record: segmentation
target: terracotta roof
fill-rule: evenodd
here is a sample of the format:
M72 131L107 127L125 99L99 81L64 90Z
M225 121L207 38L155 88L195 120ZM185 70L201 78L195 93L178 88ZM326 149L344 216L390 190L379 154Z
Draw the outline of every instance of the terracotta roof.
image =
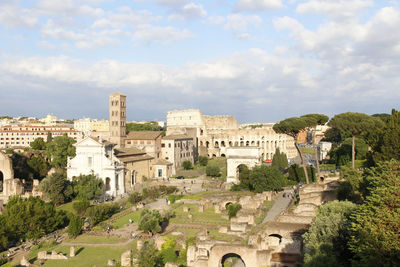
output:
M171 165L174 163L172 163L167 160L163 159L159 159L157 160L152 164L155 165Z
M130 140L128 139L135 140L153 140L160 136L163 133L160 131L130 131L125 139L126 140Z
M144 151L134 147L130 147L132 148L120 148L114 149L115 154L117 157L121 157L133 155L141 155L146 153Z
M193 138L183 134L179 134L181 135L171 135L163 137L162 139L167 140L185 139L193 139Z
M142 154L144 155L136 155L125 157L121 157L121 158L117 156L119 160L125 163L128 162L135 162L137 161L150 160L154 158L146 154Z

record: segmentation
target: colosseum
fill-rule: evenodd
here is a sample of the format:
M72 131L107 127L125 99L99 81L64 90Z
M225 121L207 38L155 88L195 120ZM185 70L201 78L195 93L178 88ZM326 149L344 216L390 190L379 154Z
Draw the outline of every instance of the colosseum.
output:
M199 155L206 155L209 157L226 157L226 148L231 147L255 146L261 148L261 156L263 160L271 160L275 152L276 148L278 148L287 155L289 160L297 156L293 138L287 135L274 133L273 127L273 123L261 123L245 124L239 125L235 117L231 116L214 116L202 115L199 109L190 109L188 110L176 110L167 112L167 135L179 133L184 133L192 137L197 140L197 144Z

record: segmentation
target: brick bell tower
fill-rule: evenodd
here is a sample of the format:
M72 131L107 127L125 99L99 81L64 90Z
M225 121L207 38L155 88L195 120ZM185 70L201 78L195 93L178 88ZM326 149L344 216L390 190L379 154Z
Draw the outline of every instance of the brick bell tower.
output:
M121 93L117 92L109 95L109 124L110 138L110 142L117 144L118 147L124 147L124 139L126 136L126 96Z

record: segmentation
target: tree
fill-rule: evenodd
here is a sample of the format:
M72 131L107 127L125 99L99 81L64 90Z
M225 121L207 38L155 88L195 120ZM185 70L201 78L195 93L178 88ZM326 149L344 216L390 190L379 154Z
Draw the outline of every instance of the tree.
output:
M7 248L8 240L9 231L7 230L5 216L1 215L0 216L0 252L6 249Z
M231 203L227 206L228 214L229 218L235 217L238 211L242 208L241 204L237 203Z
M72 138L71 138L66 135L62 136L58 136L54 138L51 142L47 144L47 148L46 151L47 155L51 160L51 166L59 168L66 168L67 164L67 161L68 157L74 157L75 155L75 148L73 145L76 141Z
M136 192L132 192L134 193L129 194L128 200L131 204L135 204L141 201L142 201L143 197L140 193Z
M45 235L65 226L69 222L64 211L57 211L52 203L46 203L39 198L31 197L27 199L23 199L17 196L11 198L7 204L5 213L4 214L7 228L10 234L9 238L15 241L40 238Z
M162 245L161 250L160 252L163 260L164 265L165 264L168 262L176 262L178 258L178 256L175 251L176 242L175 238L164 237L165 241Z
M366 180L367 188L365 201L353 215L352 234L350 244L350 249L355 255L355 259L359 262L359 266L397 266L400 261L400 238L399 234L400 224L400 162L394 160L387 162L379 162L376 167L366 170L364 179Z
M328 125L341 131L347 133L352 136L352 168L355 168L355 140L357 136L368 135L369 130L370 132L383 127L383 121L377 118L361 113L346 112L348 113L343 113L336 115L329 121Z
M313 140L315 135L317 125L325 125L328 121L329 119L330 118L325 115L321 114L307 114L300 117L306 120L308 125L308 129L307 130L312 132ZM315 160L316 164L317 172L318 177L320 177L319 158L318 154L318 150L316 147L315 152Z
M332 201L318 208L317 215L307 232L303 235L304 243L308 251L305 255L304 260L304 266L308 267L315 266L327 267L344 266L349 266L351 255L347 244L350 239L350 231L349 231L351 223L350 216L357 208L356 204L346 201L341 202L337 201Z
M206 175L209 176L214 177L218 177L220 175L220 171L219 167L215 164L213 164L209 163L206 168Z
M301 167L296 164L294 164L289 167L289 172L288 179L292 181L301 182L303 183L306 182L306 178L304 174L304 172ZM315 178L315 168L312 166L307 166L307 172L308 176L313 183L316 179Z
M257 166L253 168L250 174L250 181L251 185L255 192L259 193L264 191L275 190L280 189L285 186L285 179L281 171L274 167L263 165Z
M182 165L185 170L189 170L193 168L191 161L187 160L183 161Z
M119 210L119 208L117 204L100 204L102 205L97 205L91 206L86 209L85 216L89 218L92 224L95 225L102 221L106 220L109 218Z
M53 139L52 134L53 133L49 132L47 134L46 143L50 143Z
M36 138L33 142L30 143L31 148L33 148L35 150L45 150L46 148L46 144L43 139L44 138L38 137L40 138Z
M272 166L273 166L281 170L283 170L287 168L288 166L288 162L286 154L282 152L281 154L280 150L278 146L275 151L275 153L272 160Z
M208 157L204 156L199 156L198 159L200 165L203 166L207 166L208 161Z
M324 121L328 119L325 115L319 114L308 114L301 117L294 117L283 120L278 123L274 124L273 129L276 133L286 134L293 137L295 146L298 153L301 159L302 164L307 184L309 183L309 179L305 163L303 154L300 149L298 142L298 136L300 132L305 130L311 127L313 127L319 124L323 124Z
M80 216L72 216L69 223L67 232L68 232L69 237L75 237L79 235L81 233L83 224Z
M27 164L30 168L31 169L33 174L33 178L37 178L40 179L45 178L50 168L48 164L41 154L36 155L38 156L33 155L30 159L27 160Z
M380 134L380 139L377 144L374 148L375 151L374 156L374 161L388 161L392 159L400 160L400 112L393 109L392 114L389 118L387 123L383 130Z
M87 209L90 205L90 202L87 200L81 200L83 201L74 202L73 204L73 208L76 212L78 215L83 216L85 213Z
M362 179L361 174L358 170L350 168L344 167L341 170L340 177L339 186L337 189L338 194L337 198L340 200L348 200L353 202L358 203L361 201L361 191Z
M143 231L148 232L153 234L161 232L162 228L161 229L161 224L164 220L164 218L163 218L158 210L155 210L151 211L147 209L145 209L141 212L138 227L138 229Z
M67 180L65 172L59 170L43 179L40 184L40 189L55 205L59 205L64 203L68 201L72 198L73 193L73 189L71 183Z
M76 199L85 200L90 200L94 198L96 195L102 194L104 185L102 179L98 178L93 174L85 175L82 174L77 177L74 178L73 183L73 188L76 198Z
M138 253L137 258L137 263L139 267L163 267L164 265L162 258L162 257L159 252L156 248L154 244L154 242L149 241L145 241L141 249Z

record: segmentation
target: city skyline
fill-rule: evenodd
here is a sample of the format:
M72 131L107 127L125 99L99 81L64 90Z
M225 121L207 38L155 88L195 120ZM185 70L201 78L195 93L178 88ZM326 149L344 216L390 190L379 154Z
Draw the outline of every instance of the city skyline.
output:
M311 113L323 113L331 116L342 112L389 113L392 108L399 109L400 95L398 74L400 70L400 36L395 34L400 26L400 1L339 0L334 2L323 0L291 1L279 0L197 1L178 0L124 1L91 0L79 1L38 0L34 1L0 1L0 94L0 115L44 117L48 113L62 118L75 119L86 117L108 119L107 98L110 92L120 91L127 96L127 120L165 120L167 110L198 109L206 115L234 115L240 123L253 122L275 122L288 117Z

